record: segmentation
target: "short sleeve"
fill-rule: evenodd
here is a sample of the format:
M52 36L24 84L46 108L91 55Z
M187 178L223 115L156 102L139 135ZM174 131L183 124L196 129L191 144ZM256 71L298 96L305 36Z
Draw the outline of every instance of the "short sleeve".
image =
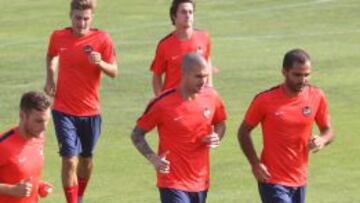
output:
M165 72L165 57L163 49L161 48L161 44L159 43L156 50L155 56L153 60L151 65L150 70L155 73L160 74L164 72Z
M5 166L3 165L7 164L9 157L9 150L11 147L11 145L9 145L9 142L7 142L9 138L9 136L13 134L14 132L14 130L12 128L11 130L4 133L0 133L0 167Z
M227 114L225 108L224 102L222 100L219 96L217 96L215 102L215 109L214 116L212 122L214 124L219 123L227 119Z
M59 53L58 46L56 42L56 32L53 32L50 37L49 40L48 48L47 52L47 56L53 57L58 55Z
M327 100L323 92L321 90L319 95L320 97L319 106L315 116L315 120L319 128L323 128L329 126L330 126L330 116L328 110L328 105Z
M4 150L0 144L0 155L1 153L0 160L0 168L6 164L7 160L7 158L8 156L4 154Z
M149 103L145 111L141 117L137 120L137 126L142 129L146 131L146 132L150 131L159 124L161 116L160 117L161 112L159 107L156 102L156 100L153 100L153 101Z
M105 62L113 64L116 60L116 53L114 44L110 36L106 33L105 34L105 38L104 43L103 47L104 45L101 55L102 53L102 58Z
M245 115L245 120L244 118L245 123L253 127L254 127L263 119L264 115L264 113L261 107L262 107L261 96L260 97L259 95L255 97L251 103Z

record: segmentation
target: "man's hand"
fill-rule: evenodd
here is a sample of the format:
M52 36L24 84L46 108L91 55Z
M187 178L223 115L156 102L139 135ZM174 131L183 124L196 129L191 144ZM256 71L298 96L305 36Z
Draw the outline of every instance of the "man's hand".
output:
M218 134L214 132L209 135L203 138L203 142L210 148L215 148L219 146L220 144L220 138Z
M258 163L253 165L252 168L253 175L254 175L256 179L260 182L268 182L271 176L271 175L268 170L266 166L262 163L260 162Z
M30 180L22 180L17 184L12 186L9 192L11 196L20 197L29 197L31 193L32 189L32 182L31 184Z
M40 182L39 186L38 191L39 196L43 198L47 197L51 192L52 194L53 188L54 187L50 184L46 182Z
M90 63L97 65L101 65L100 64L102 61L102 57L100 53L98 52L92 51L91 53L90 51L89 58Z
M315 136L311 138L309 142L309 150L314 153L318 152L319 151L323 148L324 148L326 142L325 141L321 136Z
M44 87L44 92L48 95L52 97L56 96L55 95L55 82L53 81L47 81Z
M166 151L166 152L162 154L159 156L155 154L150 155L149 160L157 171L161 173L162 173L166 174L170 172L170 163L166 158L166 157L169 153L169 151Z

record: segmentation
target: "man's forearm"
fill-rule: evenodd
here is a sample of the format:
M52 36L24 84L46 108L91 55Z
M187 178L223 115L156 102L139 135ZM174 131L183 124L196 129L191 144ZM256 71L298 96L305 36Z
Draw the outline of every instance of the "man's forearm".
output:
M47 56L46 62L47 68L46 66L46 71L47 81L50 82L54 82L54 77L56 70L58 62L58 57L55 57Z
M0 194L3 195L11 195L11 187L12 185L1 183L0 184Z
M320 135L323 140L324 138L325 143L323 144L327 145L331 143L334 139L334 135L333 131L331 127L326 127L320 130Z
M212 87L213 87L213 68L212 63L210 57L208 61L208 66L210 67L211 71L209 73L208 77L207 86Z
M106 61L102 61L97 65L101 70L101 71L105 73L108 76L112 78L115 78L116 77L118 73L118 69L117 64L116 62L112 64L110 63L104 62Z
M162 82L162 76L158 74L154 73L153 75L152 82L153 91L156 97L157 96L161 93L163 83Z
M226 129L226 125L224 121L219 123L218 123L214 125L214 132L219 136L220 140L224 137Z
M145 132L141 129L137 127L136 126L132 132L131 137L131 138L134 145L137 149L145 158L149 160L153 154L154 155L155 155L154 151L151 149L149 145L145 139Z
M238 140L242 150L247 158L249 162L252 166L259 163L260 161L257 155L252 141L250 135L251 130L249 126L248 126L244 123L242 123L238 131Z

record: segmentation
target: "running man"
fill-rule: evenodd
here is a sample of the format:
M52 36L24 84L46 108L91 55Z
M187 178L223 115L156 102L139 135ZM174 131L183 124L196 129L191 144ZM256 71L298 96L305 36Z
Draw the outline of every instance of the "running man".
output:
M225 132L225 125L226 115L225 108L221 99L214 89L205 85L211 70L206 60L198 53L190 53L185 56L182 65L180 86L167 90L153 100L148 106L144 113L138 120L131 137L134 144L137 149L154 167L157 172L157 186L159 189L162 203L169 203L173 202L182 203L205 203L209 186L209 149L219 146ZM149 146L145 138L145 134L155 128L156 127L159 133L159 142L158 153L155 153Z
M304 50L298 49L294 49L286 53L283 60L283 64L282 73L284 77L283 83L258 94L252 102L239 129L238 134L239 143L251 166L253 174L258 182L259 192L263 203L304 203L307 179L308 158L309 150L315 152L322 149L333 140L333 132L330 121L330 117L326 98L322 90L309 84L312 67L310 57ZM261 124L263 139L263 149L261 155L260 159L255 150L251 137L251 132L259 123ZM312 135L312 126L315 121L320 131L320 136Z
M71 27L54 31L51 36L48 48L47 59L47 77L44 89L48 95L54 96L54 104L52 113L57 137L60 149L60 154L62 158L62 181L67 203L73 203L82 202L84 192L91 175L93 166L93 153L98 139L100 135L101 122L99 92L100 82L102 73L112 78L116 76L118 71L113 42L110 37L106 32L91 27L92 21L94 17L95 8L95 4L94 0L72 0L70 12ZM57 82L55 86L55 74L58 67Z
M41 180L41 176L44 166L44 152L45 132L50 116L50 107L51 103L49 99L44 93L31 91L23 94L20 103L20 110L19 114L20 120L17 126L5 132L0 134L0 203L37 203L40 197L46 197L52 190L52 185Z
M185 55L191 52L198 52L206 59L209 64L209 67L212 67L210 58L211 44L210 38L207 32L198 30L193 27L195 4L193 0L173 0L170 9L170 19L175 28L175 30L162 39L158 44L155 56L150 68L153 73L152 80L152 85L155 96L157 96L165 90L178 86L181 79L181 64ZM207 85L212 86L212 72L210 70Z

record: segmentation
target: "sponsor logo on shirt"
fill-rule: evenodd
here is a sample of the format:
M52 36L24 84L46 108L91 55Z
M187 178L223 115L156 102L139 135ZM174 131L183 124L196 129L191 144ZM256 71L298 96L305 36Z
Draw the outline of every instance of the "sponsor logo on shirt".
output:
M184 116L180 116L176 117L172 120L177 121L178 121L182 119L183 117Z
M278 111L274 113L276 117L277 116L281 116L284 115L284 112L280 111Z
M303 107L302 111L304 116L306 116L306 117L311 115L312 111L312 110L310 106L307 106Z
M18 163L20 163L20 164L25 162L26 159L23 157L19 158L18 159Z
M211 115L211 110L210 109L206 107L203 111L203 116L207 119L209 119Z
M183 55L174 55L176 56L172 56L171 59L173 61L178 59Z

